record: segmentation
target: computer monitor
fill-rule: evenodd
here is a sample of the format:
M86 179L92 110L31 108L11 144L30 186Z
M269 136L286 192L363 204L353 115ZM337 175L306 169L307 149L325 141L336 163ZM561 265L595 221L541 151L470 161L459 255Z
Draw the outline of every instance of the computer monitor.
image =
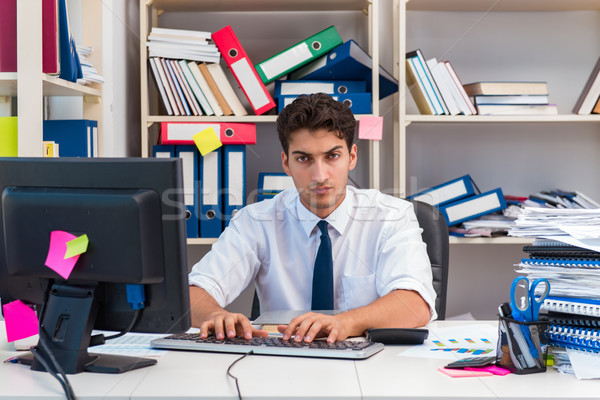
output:
M176 333L187 330L190 326L184 206L181 159L125 158L0 158L0 298L4 304L17 299L37 306L40 322L40 355L50 350L66 373L77 373L82 371L117 372L143 366L145 361L87 354L92 329L124 331L135 321L131 330L139 332ZM52 231L65 231L77 236L86 234L89 241L87 251L80 256L67 280L45 265ZM143 309L136 312L129 303L127 289L145 296ZM34 359L32 369L45 370L44 366ZM46 338L46 350L41 341Z

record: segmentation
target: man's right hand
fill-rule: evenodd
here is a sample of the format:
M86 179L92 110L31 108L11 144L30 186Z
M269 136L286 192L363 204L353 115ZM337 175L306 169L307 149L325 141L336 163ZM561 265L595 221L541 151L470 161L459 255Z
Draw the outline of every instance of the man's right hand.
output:
M268 332L254 328L250 323L249 319L245 315L238 313L232 313L224 310L211 313L205 321L200 326L202 339L206 338L209 334L213 333L218 340L226 338L242 337L246 339L250 339L253 337L268 337Z

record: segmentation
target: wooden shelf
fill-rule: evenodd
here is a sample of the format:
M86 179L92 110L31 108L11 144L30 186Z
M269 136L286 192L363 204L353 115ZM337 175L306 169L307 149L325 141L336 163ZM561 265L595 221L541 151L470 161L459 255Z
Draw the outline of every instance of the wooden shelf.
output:
M600 114L588 115L566 114L561 115L537 116L526 115L520 116L486 116L475 115L471 116L457 115L450 116L444 115L406 115L405 120L407 124L414 123L547 123L596 123L600 122Z
M272 123L276 122L278 115L262 115L232 116L173 116L153 115L149 115L146 120L150 123L163 122L231 122L265 123ZM360 120L360 116L372 116L372 114L363 114L361 115L355 115L356 120Z
M97 96L102 96L102 90L92 87L78 84L64 80L54 76L44 74L42 75L43 87L43 96ZM0 73L0 96L17 96L17 85L18 73Z
M454 236L450 236L450 244L482 244L497 245L501 244L504 245L508 244L517 245L523 245L530 244L534 241L532 238L510 237L501 237L487 238L483 237L467 238L458 237Z
M368 8L370 1L366 0L339 0L335 1L307 0L298 1L288 0L199 0L192 1L188 0L148 0L146 4L154 6L157 10L176 12L193 11L201 10L204 12L257 12L280 11L284 12L297 11L331 11L354 10L364 10Z
M406 2L406 9L410 11L414 10L433 11L566 11L589 10L600 10L600 2L596 0L506 0L499 1L494 0L411 0Z

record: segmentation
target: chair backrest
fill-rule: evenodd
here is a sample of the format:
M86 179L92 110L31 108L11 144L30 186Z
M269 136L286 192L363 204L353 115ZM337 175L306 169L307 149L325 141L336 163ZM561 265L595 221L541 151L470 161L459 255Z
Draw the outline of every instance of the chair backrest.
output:
M444 218L437 208L426 203L414 200L408 200L413 203L416 216L420 226L423 230L422 236L423 240L427 246L427 252L431 263L433 279L433 286L437 296L435 306L439 321L445 319L446 311L446 299L448 279L449 261L449 236L447 224Z
M419 225L423 229L422 238L427 247L427 252L431 263L433 279L433 286L437 296L435 306L439 321L445 319L446 309L446 298L448 278L449 258L449 243L448 228L444 218L437 208L426 203L414 200L408 200L413 203L415 212ZM251 320L257 319L260 314L260 306L258 297L255 290L251 313Z

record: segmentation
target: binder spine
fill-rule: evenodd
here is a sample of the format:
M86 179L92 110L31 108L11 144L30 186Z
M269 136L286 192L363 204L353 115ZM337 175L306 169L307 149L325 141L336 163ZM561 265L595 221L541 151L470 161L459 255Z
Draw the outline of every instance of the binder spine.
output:
M551 325L548 332L550 344L557 346L596 353L600 353L600 341L598 335L599 331L594 329L583 329L557 325Z

